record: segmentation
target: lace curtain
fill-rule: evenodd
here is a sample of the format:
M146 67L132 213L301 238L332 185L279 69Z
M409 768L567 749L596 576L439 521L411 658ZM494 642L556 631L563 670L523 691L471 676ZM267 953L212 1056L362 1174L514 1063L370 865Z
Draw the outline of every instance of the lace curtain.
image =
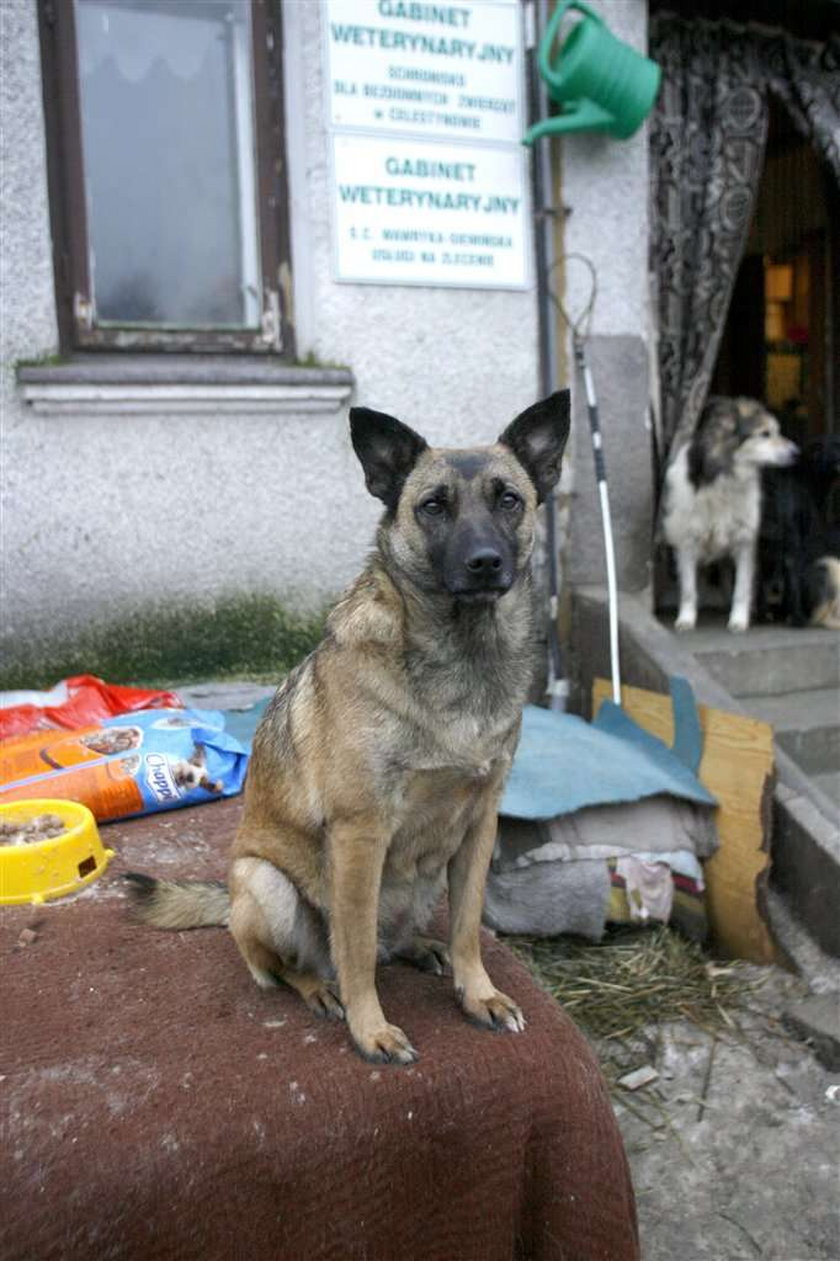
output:
M823 45L802 41L783 33L727 21L685 20L664 12L651 19L650 54L662 67L663 83L651 124L652 209L651 264L658 304L660 404L660 447L662 467L692 433L707 394L738 268L748 234L764 157L770 92L784 104L801 133L815 146L840 184L840 36Z

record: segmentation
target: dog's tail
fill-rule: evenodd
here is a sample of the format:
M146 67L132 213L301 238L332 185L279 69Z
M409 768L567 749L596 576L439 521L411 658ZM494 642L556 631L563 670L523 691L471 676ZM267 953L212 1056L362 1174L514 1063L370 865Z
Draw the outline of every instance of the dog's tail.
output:
M810 575L810 592L812 603L811 624L833 630L840 630L840 559L833 556L824 556L812 566L812 571Z
M134 917L144 923L162 929L188 929L204 927L227 926L230 914L230 897L226 885L220 882L177 881L161 880L134 872L125 874Z

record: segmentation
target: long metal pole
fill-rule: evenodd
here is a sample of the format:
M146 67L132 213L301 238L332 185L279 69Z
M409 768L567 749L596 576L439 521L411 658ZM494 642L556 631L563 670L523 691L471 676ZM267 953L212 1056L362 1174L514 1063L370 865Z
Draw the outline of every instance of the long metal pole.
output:
M614 544L606 469L597 403L593 379L586 359L583 339L575 335L574 342L574 351L576 362L584 380L596 478L598 488L606 558L609 616L611 673L613 700L617 705L621 705L621 692L618 615L618 599Z

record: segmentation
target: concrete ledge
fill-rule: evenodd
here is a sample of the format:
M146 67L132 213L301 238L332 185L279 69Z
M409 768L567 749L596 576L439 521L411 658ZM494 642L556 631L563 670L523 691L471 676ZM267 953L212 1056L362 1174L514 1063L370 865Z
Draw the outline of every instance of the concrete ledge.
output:
M335 412L348 400L355 380L349 369L300 367L261 358L224 356L90 355L62 363L18 366L17 379L23 400L38 414L86 416L103 413L118 415L192 413L232 413Z
M737 637L730 648L721 648L718 635L713 638L700 630L685 635L686 647L720 679L733 696L758 697L769 692L771 698L809 688L815 689L840 686L840 650L836 636L821 629L802 628L784 632L783 628L768 628L757 626L749 630L749 652L744 637ZM807 681L803 680L802 657L807 652Z
M824 994L811 996L790 1006L784 1013L784 1023L812 1045L818 1059L831 1072L840 1072L840 994Z
M837 769L840 764L840 725L836 720L833 722L815 723L805 730L785 730L778 727L778 743L810 775L826 774ZM829 699L836 699L835 695L831 694ZM762 716L760 710L757 716Z
M822 950L793 915L788 903L772 885L767 891L767 912L777 944L789 967L800 974L813 994L840 992L840 960Z
M810 931L822 949L832 956L840 957L840 835L837 819L821 809L813 793L798 793L781 779L781 772L773 803L773 884L788 901L797 917Z
M830 956L840 957L840 810L777 745L776 759L777 779L773 809L774 824L771 883L820 949ZM688 678L700 703L737 713L750 713L709 672L685 645L655 619L642 598L622 592L620 599L620 651L623 683L667 693L669 677L676 674ZM597 676L610 677L607 596L602 588L578 587L572 591L572 623L570 708L589 717L592 679Z

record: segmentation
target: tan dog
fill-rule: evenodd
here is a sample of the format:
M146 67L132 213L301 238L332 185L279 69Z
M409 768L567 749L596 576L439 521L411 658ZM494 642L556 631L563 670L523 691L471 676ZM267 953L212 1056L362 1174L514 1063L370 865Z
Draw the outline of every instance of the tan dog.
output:
M479 932L486 876L496 835L498 802L514 752L534 666L534 620L531 564L538 504L557 482L569 426L569 391L560 392L522 413L490 448L436 450L395 418L363 408L351 410L352 439L370 491L386 504L372 558L330 615L323 641L281 684L257 731L247 778L242 819L232 850L228 887L129 878L141 918L160 927L181 928L227 923L257 984L287 983L319 1014L346 1018L357 1049L369 1059L411 1063L417 1055L405 1033L385 1019L375 985L376 960L398 957L439 973L451 959L455 990L466 1015L485 1027L520 1031L525 1023L515 1001L495 989L481 962ZM449 948L421 934L448 880L450 919Z

